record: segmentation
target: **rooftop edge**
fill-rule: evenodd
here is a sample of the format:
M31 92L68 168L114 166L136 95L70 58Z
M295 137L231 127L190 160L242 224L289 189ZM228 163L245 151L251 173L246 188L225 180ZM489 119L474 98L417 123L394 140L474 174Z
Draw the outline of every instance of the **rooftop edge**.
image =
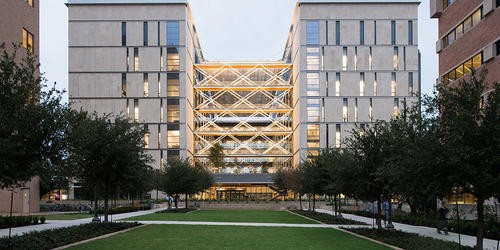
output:
M124 4L187 4L189 3L185 0L68 0L66 4L67 5L97 5L102 4L111 5L115 4L119 5Z

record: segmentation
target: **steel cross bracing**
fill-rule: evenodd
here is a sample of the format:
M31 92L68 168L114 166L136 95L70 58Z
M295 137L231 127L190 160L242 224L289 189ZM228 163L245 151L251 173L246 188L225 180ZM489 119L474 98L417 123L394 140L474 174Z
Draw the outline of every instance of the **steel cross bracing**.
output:
M207 156L210 148L217 143L222 144L227 158L244 157L262 157L266 159L270 157L291 157L292 114L293 110L291 102L293 88L290 82L291 65L283 63L239 63L229 64L206 63L195 65L195 84L194 88L195 104L194 112L195 122L195 156L200 157Z

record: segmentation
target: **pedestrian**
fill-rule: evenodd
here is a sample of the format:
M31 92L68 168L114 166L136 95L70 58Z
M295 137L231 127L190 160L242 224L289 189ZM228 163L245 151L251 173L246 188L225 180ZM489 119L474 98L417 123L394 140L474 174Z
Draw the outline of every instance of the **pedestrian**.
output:
M388 220L389 220L389 202L387 201L386 200L383 204L383 208L385 213L384 220L384 225L386 225Z
M167 194L167 197L166 197L168 205L168 209L171 209L173 200L172 196L169 194Z
M438 212L438 219L437 230L438 234L441 234L441 230L443 230L446 236L447 234L448 236L448 225L447 216L449 212L449 210L446 205L446 201L444 200L443 200L437 212Z
M173 198L174 200L175 208L177 209L178 208L178 204L179 196L178 194L175 194Z

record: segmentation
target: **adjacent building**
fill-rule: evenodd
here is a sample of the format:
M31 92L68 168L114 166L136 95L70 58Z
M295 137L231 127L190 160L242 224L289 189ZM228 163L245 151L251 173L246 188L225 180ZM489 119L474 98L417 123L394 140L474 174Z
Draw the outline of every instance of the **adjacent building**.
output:
M130 120L146 127L149 132L144 136L146 147L155 161L154 168L162 168L169 158L189 158L198 160L216 174L216 185L205 193L210 197L268 199L277 194L272 187L271 174L280 168L293 167L310 154L317 154L321 148L341 148L351 129L397 116L405 103L409 106L419 100L420 80L420 68L417 32L417 9L419 2L415 0L373 1L298 1L281 61L217 62L205 60L187 2L171 0L69 0L69 98L73 108L127 116ZM213 167L208 160L209 150L216 142L224 148L225 166Z
M430 11L431 18L437 18L439 25L439 39L436 43L436 51L439 55L439 73L440 81L446 84L457 80L470 73L473 67L477 70L488 69L488 74L486 80L491 83L495 81L500 81L500 59L498 56L500 53L500 31L499 27L500 21L500 0L431 0Z
M0 44L4 43L5 49L11 53L14 49L13 45L18 46L17 55L20 60L29 51L38 57L39 53L39 0L6 0L2 2L2 8L0 8ZM34 178L29 182L25 183L22 187L12 190L0 190L0 213L6 213L10 212L10 206L11 192L13 195L13 202L12 211L17 214L35 212L39 212L39 182L38 178Z

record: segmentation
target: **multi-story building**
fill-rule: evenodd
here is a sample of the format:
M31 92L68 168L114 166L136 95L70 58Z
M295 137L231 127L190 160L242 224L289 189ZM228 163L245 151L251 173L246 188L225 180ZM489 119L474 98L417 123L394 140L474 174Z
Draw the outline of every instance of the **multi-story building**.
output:
M500 19L500 0L431 0L430 11L431 17L438 19L439 27L439 39L436 43L436 51L439 55L439 80L446 84L455 80L457 80L470 73L473 67L477 70L488 69L488 74L485 80L491 83L495 81L500 81L500 59L498 56L500 53L500 31L499 27Z
M39 53L39 0L6 0L2 2L2 8L0 8L0 44L4 43L5 48L10 54L13 50L13 44L19 47L17 51L17 57L19 61L29 51L38 57ZM22 213L39 212L39 195L39 180L36 176L31 181L26 183L21 187L13 190L13 205L12 209L13 213ZM0 213L5 213L10 212L10 206L11 190L0 190Z
M203 163L215 173L217 185L207 192L213 197L271 197L274 191L268 186L273 182L270 174L283 167L293 167L310 154L316 154L322 148L342 147L344 140L356 125L363 126L396 116L406 101L410 105L419 99L420 73L417 33L417 8L419 2L415 0L377 1L298 1L281 61L239 62L211 62L204 59L187 1L169 0L69 0L69 94L72 107L103 113L124 114L132 121L147 126L149 133L145 135L146 146L155 161L154 167L159 168L171 157L193 158ZM225 154L225 167L212 167L208 159L210 148L217 143L221 145Z

